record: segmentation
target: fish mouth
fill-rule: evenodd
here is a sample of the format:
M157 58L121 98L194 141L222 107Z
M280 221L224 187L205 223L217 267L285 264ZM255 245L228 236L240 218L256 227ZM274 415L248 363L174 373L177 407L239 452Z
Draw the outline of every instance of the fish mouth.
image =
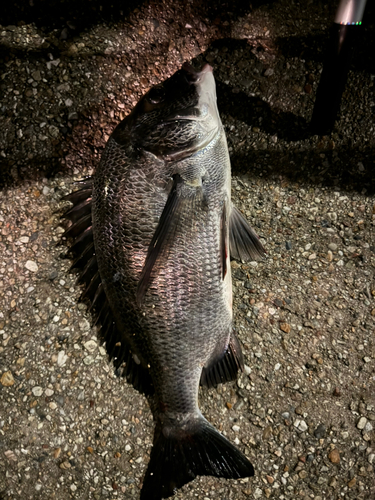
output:
M198 93L198 105L178 110L165 119L166 122L175 121L203 121L207 119L211 111L214 111L213 115L216 115L216 90L213 75L213 68L206 62L200 70L193 67L188 61L183 64L181 71L184 73L184 76L189 83L195 85Z
M201 70L196 70L189 62L185 62L182 67L182 69L185 73L185 76L188 81L192 83L198 83L203 78L205 74L213 72L213 68L207 63L204 64Z
M207 104L203 104L199 107L194 107L186 108L174 113L168 117L164 120L165 122L180 121L201 121L205 120L209 112L209 108Z

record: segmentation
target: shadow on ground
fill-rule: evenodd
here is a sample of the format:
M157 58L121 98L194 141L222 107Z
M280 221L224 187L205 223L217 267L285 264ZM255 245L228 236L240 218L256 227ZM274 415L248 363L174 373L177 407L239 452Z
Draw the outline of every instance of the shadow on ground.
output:
M160 0L153 0L149 1L143 0L113 0L106 2L99 0L17 0L4 3L0 17L0 23L4 26L34 23L40 30L64 30L63 37L70 37L78 34L82 31L102 22L118 22L126 18L130 13L145 3L149 3L151 10L164 2ZM253 0L250 5L246 2L239 0L230 1L220 0L202 5L201 0L193 0L192 4L200 8L209 19L213 20L219 17L221 20L228 19L232 21L243 15L264 5L272 4L275 0Z

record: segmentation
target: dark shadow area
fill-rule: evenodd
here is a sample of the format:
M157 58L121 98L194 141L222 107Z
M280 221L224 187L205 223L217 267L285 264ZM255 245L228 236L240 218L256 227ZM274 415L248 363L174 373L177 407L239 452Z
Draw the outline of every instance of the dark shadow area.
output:
M66 30L63 36L69 37L78 33L94 25L107 21L113 21L117 22L125 17L136 8L143 4L145 0L113 0L106 2L98 0L16 0L14 1L4 2L0 16L0 23L4 26L34 23L39 29L46 30L56 29L57 30Z
M304 139L309 136L308 124L304 118L293 114L280 111L274 111L268 103L256 97L250 97L244 92L237 92L233 94L231 86L217 80L217 89L218 107L222 113L228 114L245 123L250 127L255 126L259 126L259 118L262 118L261 130L271 135L277 134L278 137L287 141L296 141Z
M369 197L375 194L375 147L363 149L347 147L343 147L332 150L329 146L329 138L319 144L319 148L312 150L297 150L277 152L273 151L235 151L231 156L232 174L237 175L245 175L255 179L260 176L275 182L295 183L306 188L316 185L343 190L350 192L366 193ZM359 169L358 163L363 163L363 171ZM320 157L324 153L324 160Z
M231 1L225 0L219 0L214 2L207 2L207 17L213 21L218 18L222 21L226 21L231 22L237 18L255 10L262 6L266 5L271 6L277 0L254 0L249 2L238 0ZM198 0L193 1L198 5L202 5L202 2Z
M241 121L250 127L257 126L263 131L271 135L277 134L278 137L287 141L296 141L304 139L311 135L309 131L308 124L304 118L288 112L288 113L272 108L267 102L258 97L252 96L216 78L217 95L218 105L221 113L227 114ZM267 86L267 79L264 75L265 68L262 64L251 51L251 47L246 40L240 40L229 38L225 38L213 42L206 54L214 49L226 48L226 57L230 59L232 54L241 49L245 54L250 67L254 66L254 74L248 76L258 79L262 86ZM204 59L205 53L198 60ZM263 50L260 45L258 50Z
M16 0L3 3L0 15L0 24L4 26L34 23L39 29L46 30L55 29L64 31L63 37L70 37L99 23L106 22L119 22L135 9L143 4L147 0L113 0L106 2L99 0ZM250 11L258 8L263 5L270 5L276 0L253 0L250 4L241 0L230 1L220 0L216 2L207 2L207 4L194 0L192 5L196 4L205 14L212 21L219 18L221 22L226 20L232 21ZM152 7L163 3L158 0L146 2Z
M328 30L327 33L318 33L314 35L310 34L305 36L300 36L280 37L276 38L275 42L280 52L284 57L289 58L295 57L315 61L323 62L324 56L324 48L328 40Z
M219 109L221 113L230 115L236 119L241 121L250 127L257 126L264 132L273 135L277 134L278 137L287 141L298 141L306 138L310 135L307 122L304 118L294 114L272 109L270 105L259 97L253 97L229 84L224 83L216 77L217 100ZM265 68L262 64L251 51L251 47L246 40L239 40L231 38L223 38L213 42L208 50L196 59L198 66L208 53L215 49L219 50L225 47L225 57L231 60L231 55L240 50L244 55L250 68L254 67L254 74L248 77L258 79L265 87L267 84L267 79L264 75ZM258 49L263 50L260 45Z

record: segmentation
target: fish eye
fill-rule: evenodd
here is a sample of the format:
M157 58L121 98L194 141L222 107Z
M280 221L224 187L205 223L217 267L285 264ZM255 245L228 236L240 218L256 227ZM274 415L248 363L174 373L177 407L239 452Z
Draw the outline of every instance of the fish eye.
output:
M149 92L147 97L148 97L149 102L153 104L157 104L163 101L165 96L165 92L162 86L160 85L153 87Z

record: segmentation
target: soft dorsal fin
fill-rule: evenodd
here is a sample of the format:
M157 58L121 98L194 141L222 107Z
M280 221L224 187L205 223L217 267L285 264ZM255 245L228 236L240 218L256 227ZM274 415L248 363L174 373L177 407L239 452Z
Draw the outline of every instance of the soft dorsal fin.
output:
M86 179L81 183L81 188L63 198L73 203L73 207L62 216L74 223L67 229L63 236L76 238L69 250L75 258L71 268L79 270L78 284L85 285L80 300L86 300L91 304L90 309L93 313L94 323L99 325L98 336L106 345L106 349L109 356L113 361L117 374L121 375L138 390L150 396L154 391L149 371L139 363L135 362L134 354L116 325L115 319L107 299L98 268L94 245L91 213L92 209L92 179Z
M246 261L257 260L265 257L266 252L255 231L252 229L247 221L237 208L232 203L229 225L229 232L230 254L233 258L246 262Z

